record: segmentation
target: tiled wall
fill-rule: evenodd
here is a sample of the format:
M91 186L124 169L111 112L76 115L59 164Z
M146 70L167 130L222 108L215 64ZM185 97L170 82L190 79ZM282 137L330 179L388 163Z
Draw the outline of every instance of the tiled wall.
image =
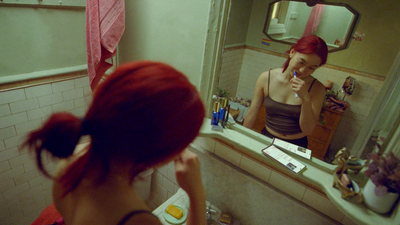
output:
M213 139L201 137L198 137L191 146L194 148L199 148L204 149L227 161L237 167L253 175L263 181L314 209L339 222L346 225L351 225L355 224L340 211L333 204L327 197L288 177L244 155L228 146ZM208 175L203 173L202 175L206 181ZM235 208L240 209L242 208L239 204ZM242 203L246 205L250 203Z
M326 80L330 80L334 82L333 90L339 90L347 77L352 75L357 81L357 86L354 94L344 99L349 102L350 106L345 112L339 124L331 143L330 149L337 151L345 145L350 151L361 129L364 124L370 110L383 84L383 79L376 76L348 70L327 65L316 70L313 75L316 78L323 84ZM232 98L236 96L251 99L253 98L255 84L258 77L264 71L274 68L278 68L282 66L286 58L254 49L246 48L234 48L225 50L223 57L222 64L219 87L230 91ZM226 82L221 81L238 80L237 90L234 90L234 82L229 87ZM243 61L240 63L240 58Z
M0 225L13 225L29 224L34 221L45 207L52 203L51 192L51 181L43 176L36 168L35 162L26 149L20 148L26 134L41 125L51 113L63 111L69 112L79 117L84 116L92 95L87 76L73 79L37 85L23 88L19 88L7 91L0 91ZM48 171L54 170L55 164L51 162L48 158L44 158L44 162Z
M331 202L327 197L288 177L278 172L247 157L225 145L209 138L198 137L191 145L191 148L199 149L200 148L206 150L227 161L237 167L251 174L274 187L320 212L333 219L343 224L354 225L354 223L349 219L339 210ZM152 176L152 182L150 196L147 202L151 209L155 209L174 194L176 193L179 187L176 181L173 163L171 163L155 170ZM202 172L203 181L207 182L208 177L212 175ZM202 171L207 171L207 168L204 168L205 163L202 163ZM242 208L239 204L235 208L239 209ZM247 202L243 205L253 204Z

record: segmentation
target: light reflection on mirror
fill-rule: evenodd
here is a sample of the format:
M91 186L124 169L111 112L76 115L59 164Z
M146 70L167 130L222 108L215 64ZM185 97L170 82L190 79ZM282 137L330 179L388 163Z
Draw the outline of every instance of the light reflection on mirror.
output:
M291 45L295 43L303 36L314 34L325 40L328 46L330 52L342 50L347 47L353 29L357 21L358 13L348 5L340 3L319 3L312 7L307 6L306 2L296 1L282 1L281 0L270 3L266 20L263 31L265 35L273 41Z

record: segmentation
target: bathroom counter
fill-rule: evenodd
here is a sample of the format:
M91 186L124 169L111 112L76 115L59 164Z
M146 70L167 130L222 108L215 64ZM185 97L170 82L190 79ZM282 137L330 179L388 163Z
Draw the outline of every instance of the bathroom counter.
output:
M171 197L152 212L155 215L159 218L162 224L166 225L170 225L172 223L167 222L165 218L164 217L164 212L167 206L171 204L175 204L180 206L186 209L187 211L189 203L189 199L187 194L183 189L179 188L177 192ZM220 218L221 211L213 205L210 207L217 212L211 213L211 215L213 220L216 221ZM210 204L207 200L205 205L209 206ZM186 225L186 221L182 222L184 223L180 223L178 224Z
M301 173L296 174L274 160L262 154L261 150L268 146L272 143L272 139L253 131L246 129L246 134L244 134L244 127L237 125L233 125L230 129L226 128L221 131L213 130L211 128L211 120L206 118L198 136L218 139L232 146L243 154L270 167L279 169L279 171L285 173L289 176L308 184L313 185L322 190L335 206L345 215L356 223L359 224L400 224L400 213L396 213L399 211L399 203L389 216L378 214L370 210L362 204L358 204L351 201L342 199L341 194L339 189L332 187L333 181L333 177L332 175L336 166L324 162L313 157L311 160L309 160L290 154L294 158L306 166L306 168Z

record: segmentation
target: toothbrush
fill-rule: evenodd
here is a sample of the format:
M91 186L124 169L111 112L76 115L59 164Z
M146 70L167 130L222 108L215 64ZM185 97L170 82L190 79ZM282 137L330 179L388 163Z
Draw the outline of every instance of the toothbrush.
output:
M294 71L294 75L295 79L297 76L296 75L296 71ZM298 94L296 93L295 92L295 97L298 98Z

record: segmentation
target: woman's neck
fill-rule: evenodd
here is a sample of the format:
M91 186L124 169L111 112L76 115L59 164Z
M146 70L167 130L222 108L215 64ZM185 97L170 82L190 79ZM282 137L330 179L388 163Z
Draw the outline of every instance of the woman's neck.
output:
M55 197L55 201L57 208L62 215L67 224L116 224L124 216L128 213L134 210L149 210L142 199L138 195L134 187L134 183L130 185L129 178L129 174L117 174L110 172L105 180L99 183L95 175L99 174L98 171L89 170L76 188L65 196L60 198ZM55 185L54 196L57 196L57 185Z

